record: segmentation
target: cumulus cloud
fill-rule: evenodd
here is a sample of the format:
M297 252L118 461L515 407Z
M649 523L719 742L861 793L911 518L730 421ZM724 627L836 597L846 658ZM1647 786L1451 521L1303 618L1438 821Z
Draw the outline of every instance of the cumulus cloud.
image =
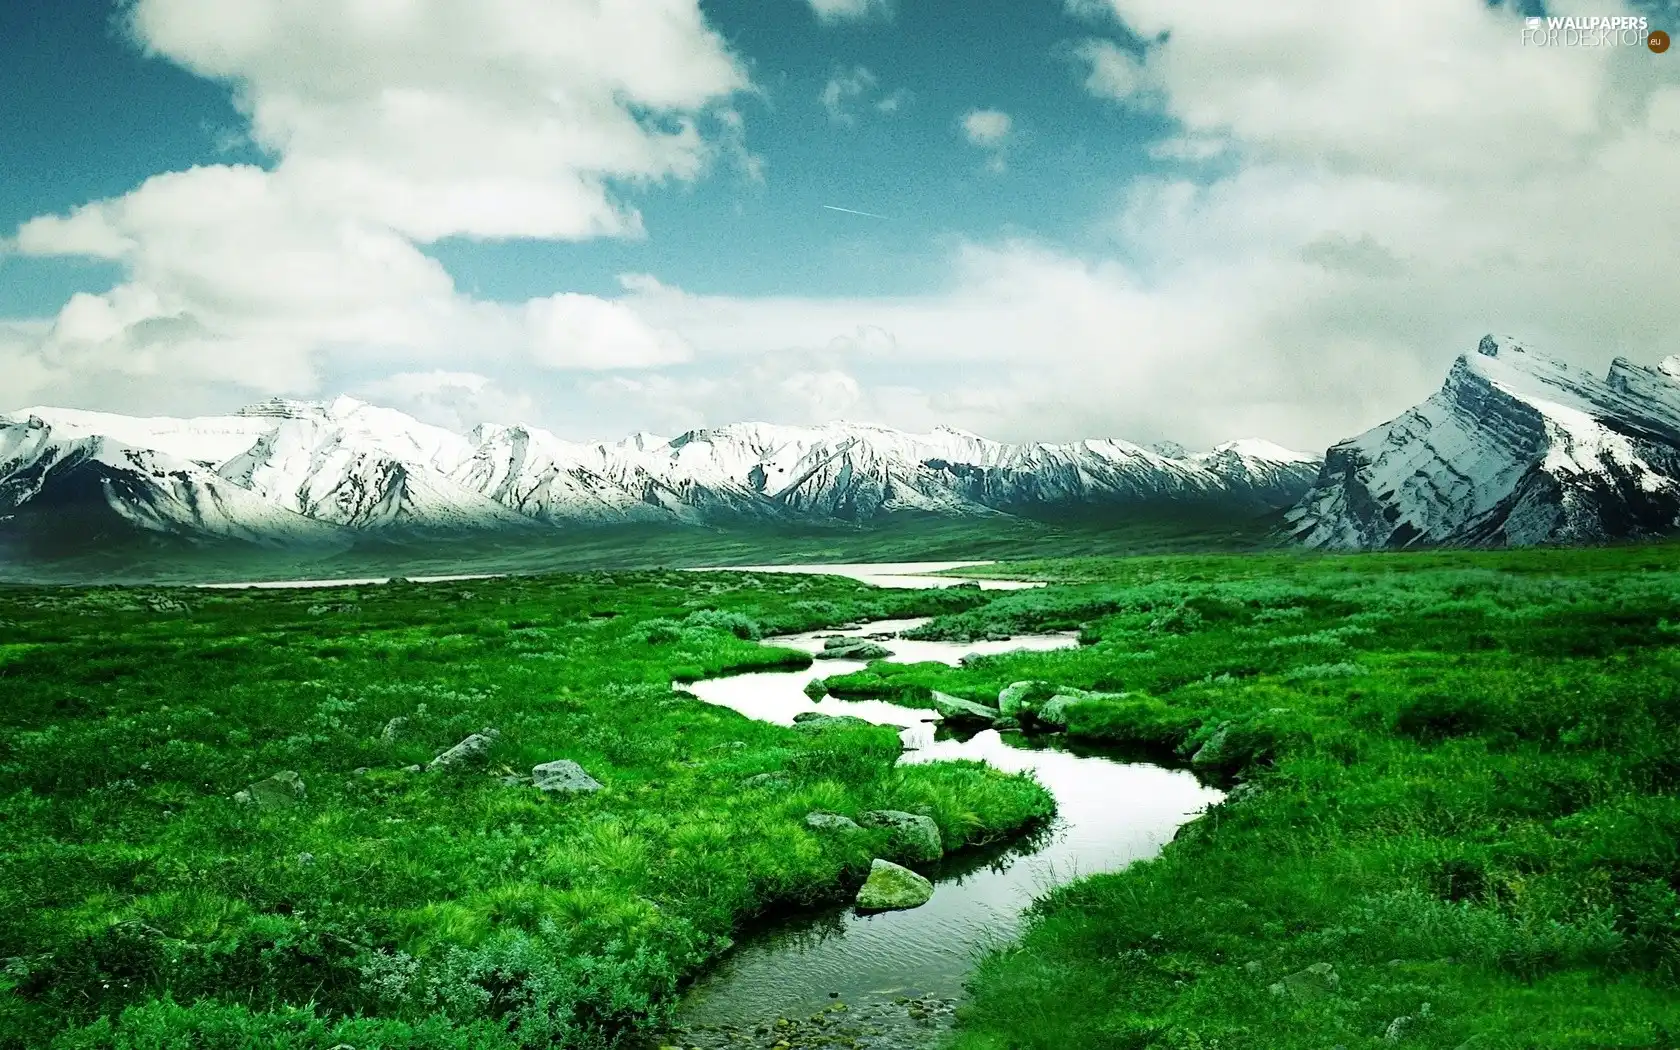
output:
M894 0L807 0L819 21L828 24L865 21L873 19L892 19L894 12Z
M177 374L258 393L314 390L321 355L345 351L411 368L465 352L484 360L528 358L552 368L642 367L681 359L681 341L642 326L625 306L576 296L509 305L472 300L417 245L443 237L572 239L643 234L640 216L613 196L613 183L694 179L725 152L755 174L730 97L749 86L745 71L691 0L605 5L589 0L515 0L467 7L442 0L372 5L313 0L138 0L125 8L130 34L143 50L230 86L255 143L275 159L270 168L218 164L155 176L127 195L25 222L13 240L22 254L90 256L121 263L125 279L107 294L74 296L33 349L38 367L53 374L125 377Z

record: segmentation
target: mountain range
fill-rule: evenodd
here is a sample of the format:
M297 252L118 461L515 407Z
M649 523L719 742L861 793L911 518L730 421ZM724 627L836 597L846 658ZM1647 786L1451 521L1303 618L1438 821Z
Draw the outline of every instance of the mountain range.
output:
M1648 538L1680 531L1680 355L1649 369L1618 357L1602 379L1507 337L1488 336L1454 362L1440 391L1392 420L1330 448L1322 458L1256 439L1229 442L1204 452L1104 438L1067 443L1003 443L944 426L922 435L844 421L808 427L744 423L695 430L670 438L642 433L615 442L575 443L533 426L484 424L465 435L345 396L324 403L274 399L222 416L185 419L135 417L42 406L0 416L0 560L85 550L138 537L342 549L369 538L548 533L609 525L871 524L915 514L943 518L1110 516L1183 512L1248 523L1273 514L1279 538L1316 549L1353 550L1443 545L1500 546Z
M670 439L642 433L613 443L575 443L527 425L481 425L465 436L400 413L342 396L327 403L273 399L218 418L146 418L41 407L0 416L0 528L47 546L72 546L133 533L277 545L344 544L365 536L524 532L616 524L867 523L902 512L949 516L1057 514L1077 509L1189 506L1252 516L1292 505L1318 473L1319 460L1260 440L1234 441L1204 453L1104 439L1062 444L1007 444L943 426L925 435L845 422L805 427L744 423L691 431Z

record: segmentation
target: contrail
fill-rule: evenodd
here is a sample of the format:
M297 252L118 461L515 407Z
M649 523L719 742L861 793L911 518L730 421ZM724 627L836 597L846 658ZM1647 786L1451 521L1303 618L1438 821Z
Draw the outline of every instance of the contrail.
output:
M886 216L865 211L830 205L821 205L822 208L838 212L891 221Z

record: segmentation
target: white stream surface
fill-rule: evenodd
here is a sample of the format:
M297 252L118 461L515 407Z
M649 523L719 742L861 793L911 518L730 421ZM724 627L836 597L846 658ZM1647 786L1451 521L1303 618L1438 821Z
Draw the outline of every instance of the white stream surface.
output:
M793 917L752 933L691 988L681 1008L680 1021L686 1027L751 1024L766 1018L799 1017L830 1003L833 992L852 1004L898 997L960 997L963 981L983 952L1013 937L1026 905L1049 889L1081 876L1111 870L1156 853L1180 826L1223 796L1187 772L1113 759L1048 739L987 730L964 740L939 730L936 713L877 701L852 702L830 697L814 702L802 691L811 680L857 671L866 665L858 661L818 660L808 670L751 673L693 683L685 687L704 700L765 721L788 725L803 711L846 714L902 728L906 763L956 759L981 759L1000 769L1032 773L1056 798L1058 815L1050 826L1011 847L948 857L932 872L937 887L930 902L917 909L863 915L844 907ZM883 640L897 662L938 660L955 666L966 655L1072 648L1078 641L1071 633L967 643ZM765 640L769 644L819 652L826 636L895 634L925 621L901 620Z

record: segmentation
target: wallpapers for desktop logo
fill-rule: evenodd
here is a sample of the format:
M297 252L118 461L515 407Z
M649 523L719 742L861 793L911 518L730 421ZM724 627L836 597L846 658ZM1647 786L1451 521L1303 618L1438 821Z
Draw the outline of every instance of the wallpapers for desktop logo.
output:
M1670 44L1669 35L1661 30L1652 30L1646 16L1550 16L1527 18L1521 34L1524 45L1546 47L1645 47L1657 54L1665 52Z

